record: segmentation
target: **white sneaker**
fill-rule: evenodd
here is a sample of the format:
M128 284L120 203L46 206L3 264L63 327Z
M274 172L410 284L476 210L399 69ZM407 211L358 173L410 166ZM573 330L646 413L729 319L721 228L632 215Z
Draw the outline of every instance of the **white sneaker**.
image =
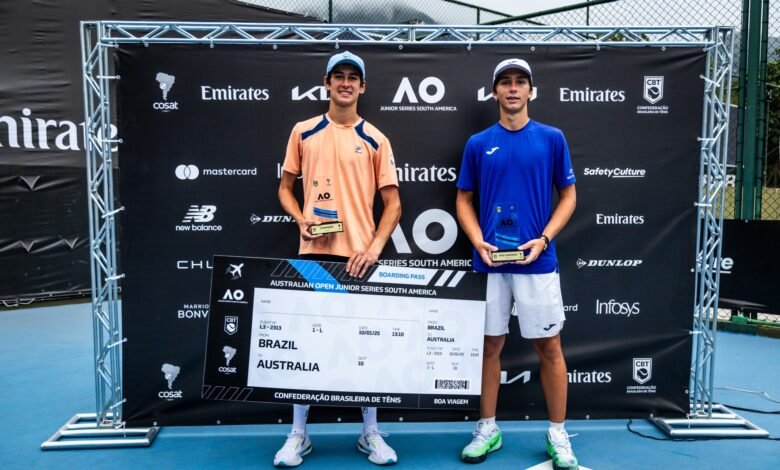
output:
M461 460L468 463L479 463L485 461L489 453L502 449L502 434L497 425L493 424L490 425L480 419L476 430L473 434L473 440L461 451Z
M312 448L311 442L307 433L296 429L287 435L287 440L281 448L276 454L274 458L274 466L279 467L294 467L300 465L303 461L302 457L311 452Z
M368 460L373 463L379 465L389 465L397 463L397 456L395 451L383 440L383 436L387 436L387 434L375 429L364 432L360 437L357 444L358 450L368 455Z
M554 470L576 470L579 468L578 461L573 452L569 437L566 431L551 429L547 432L546 440L546 444L548 455L552 458Z

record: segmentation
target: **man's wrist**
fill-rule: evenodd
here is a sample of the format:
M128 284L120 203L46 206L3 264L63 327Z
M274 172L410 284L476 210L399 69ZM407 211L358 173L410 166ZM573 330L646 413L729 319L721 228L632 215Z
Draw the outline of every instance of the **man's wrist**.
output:
M550 238L544 233L540 235L539 239L541 239L544 243L543 251L546 251L548 248L550 244Z

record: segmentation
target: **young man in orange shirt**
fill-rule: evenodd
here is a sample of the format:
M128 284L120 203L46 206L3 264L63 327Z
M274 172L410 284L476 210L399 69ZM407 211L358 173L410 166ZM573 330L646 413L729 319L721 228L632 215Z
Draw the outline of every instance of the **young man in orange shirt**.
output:
M395 162L389 140L376 128L358 116L357 109L358 98L365 90L365 65L361 58L349 52L333 55L327 64L324 85L331 95L327 113L298 123L294 126L288 143L278 195L282 207L297 223L300 236L299 253L303 259L347 262L347 273L355 277L363 277L370 266L376 262L400 218L401 210ZM294 405L292 432L274 458L274 465L281 467L298 466L312 447L306 428L309 405ZM375 407L362 407L364 430L358 441L358 449L367 454L371 462L380 465L397 463L396 453L384 441L377 425L377 411ZM343 232L313 235L310 227L332 221L343 221ZM377 190L383 202L383 211L377 228L373 216L373 203ZM303 177L304 203L302 208L292 192L299 174Z

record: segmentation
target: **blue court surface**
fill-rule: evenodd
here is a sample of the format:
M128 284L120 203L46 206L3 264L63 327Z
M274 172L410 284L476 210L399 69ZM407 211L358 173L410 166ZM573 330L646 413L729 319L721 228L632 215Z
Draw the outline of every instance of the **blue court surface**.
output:
M247 469L271 468L274 452L283 442L289 425L163 427L150 448L42 451L39 445L76 413L95 412L92 329L89 303L0 311L0 365L2 369L0 392L0 469L36 469L103 468L122 469L174 468L178 469L213 468ZM626 431L627 420L570 421L566 424L581 465L593 469L752 469L780 467L780 440L717 440L694 442L664 442L643 438ZM458 458L460 450L470 439L474 423L385 423L381 428L390 434L386 439L398 451L399 461L395 468L437 469L528 468L546 461L543 440L547 422L500 422L504 432L504 448L479 465L462 464ZM729 333L718 333L715 385L765 392L776 399L780 398L780 340ZM309 426L314 449L300 469L377 468L355 449L361 424L321 424ZM716 390L716 402L766 410L780 410L780 404L746 392ZM780 414L739 413L770 432L773 437L780 437ZM665 437L646 420L635 420L633 428L653 437Z

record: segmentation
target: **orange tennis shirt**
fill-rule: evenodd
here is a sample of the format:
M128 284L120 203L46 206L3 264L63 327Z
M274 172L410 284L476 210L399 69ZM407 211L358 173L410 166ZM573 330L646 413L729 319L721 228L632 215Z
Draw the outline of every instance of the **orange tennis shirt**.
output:
M338 220L344 222L344 232L332 233L311 241L301 239L299 254L324 254L350 257L355 251L367 249L374 237L376 228L373 215L373 203L377 190L387 186L399 186L394 158L389 140L374 126L362 119L351 125L341 125L331 122L324 114L296 124L291 132L282 169L294 175L302 175L304 194L303 214L308 219L325 222Z

